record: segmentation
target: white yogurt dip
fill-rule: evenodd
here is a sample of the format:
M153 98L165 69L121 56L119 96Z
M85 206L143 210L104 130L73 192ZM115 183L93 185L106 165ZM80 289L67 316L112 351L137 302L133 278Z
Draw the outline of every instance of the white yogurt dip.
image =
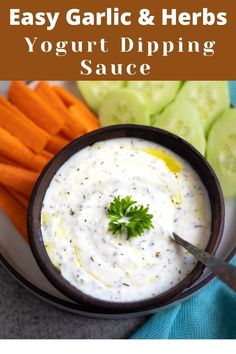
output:
M169 289L181 281L195 266L197 260L172 240L171 236L173 231L204 250L209 240L211 224L211 211L207 192L199 177L189 164L170 150L151 142L135 138L118 138L97 143L78 152L62 165L52 180L44 198L41 217L41 227L43 239L47 252L52 262L66 280L81 291L98 299L123 302L150 298ZM114 235L108 230L109 220L106 209L116 196L126 197L128 194L140 205L149 206L149 213L153 215L154 228L144 232L141 236L127 240L125 235Z

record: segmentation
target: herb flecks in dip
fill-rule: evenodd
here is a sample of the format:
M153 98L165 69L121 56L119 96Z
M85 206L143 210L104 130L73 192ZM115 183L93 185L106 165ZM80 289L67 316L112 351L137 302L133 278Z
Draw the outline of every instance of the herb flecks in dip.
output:
M42 211L41 224L43 239L48 254L53 264L67 281L85 293L97 298L110 301L134 301L152 297L165 291L177 284L195 267L196 260L170 238L173 231L194 244L204 249L209 241L211 218L210 205L207 193L199 177L189 164L172 152L155 143L134 138L119 138L97 143L80 151L71 157L58 171L54 177L45 195ZM140 205L148 206L154 228L147 230L139 237L133 237L127 240L125 235L113 235L109 230L109 219L107 215L107 207L115 197L130 195Z

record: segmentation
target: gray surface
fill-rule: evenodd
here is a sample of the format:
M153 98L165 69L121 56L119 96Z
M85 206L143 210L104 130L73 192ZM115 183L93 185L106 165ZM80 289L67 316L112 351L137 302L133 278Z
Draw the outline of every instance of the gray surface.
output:
M88 318L72 314L61 310L50 305L34 296L14 280L2 266L0 266L0 333L0 339L36 339L47 338L80 339L104 339L127 338L145 321L145 317L123 320L108 320Z

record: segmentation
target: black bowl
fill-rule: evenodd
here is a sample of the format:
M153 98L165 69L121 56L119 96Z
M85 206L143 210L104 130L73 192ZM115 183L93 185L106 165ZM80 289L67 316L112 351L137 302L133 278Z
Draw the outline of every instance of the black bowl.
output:
M206 160L198 151L185 141L178 137L168 132L152 127L136 125L117 125L99 129L75 140L58 153L46 167L39 178L33 191L30 202L28 213L28 232L31 249L36 260L43 273L56 288L72 300L80 304L88 306L96 312L118 314L142 312L142 313L149 312L170 302L173 297L179 294L199 279L205 267L198 262L196 266L189 275L175 286L161 294L151 298L138 301L128 302L120 302L104 301L88 295L77 289L67 281L53 265L46 251L42 237L41 230L41 212L43 200L48 187L53 177L59 168L74 154L80 150L99 141L115 138L124 137L135 137L151 141L159 144L171 150L188 162L197 173L205 186L208 193L211 206L212 220L210 238L206 249L209 253L214 254L219 245L223 231L224 221L224 201L221 189L217 178L214 172Z

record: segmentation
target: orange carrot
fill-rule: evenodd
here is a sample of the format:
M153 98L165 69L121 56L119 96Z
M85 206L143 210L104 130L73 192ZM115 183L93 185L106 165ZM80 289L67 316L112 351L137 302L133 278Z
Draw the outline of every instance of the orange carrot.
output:
M49 136L47 138L47 134L21 113L14 112L14 108L10 110L8 107L0 105L0 126L9 131L13 135L23 142L24 144L35 152L38 153L42 152L47 143ZM0 102L6 99L0 97Z
M99 128L99 122L97 118L96 117L83 102L74 96L62 87L57 86L53 86L54 90L68 108L73 117L78 120L83 128L84 130L85 128L87 133L88 132Z
M16 162L2 155L0 155L0 163L2 163L14 166L21 167L23 166L21 165L20 165Z
M20 202L15 199L5 188L0 185L0 208L2 208L6 214L11 220L15 226L27 242L28 237L27 236L26 220L27 218L27 209L20 204Z
M33 188L38 177L38 173L33 172L26 169L8 165L6 164L1 164L0 162L0 183L4 185L12 188L19 192L20 192L27 196L30 196Z
M54 109L64 118L65 125L62 129L63 134L69 139L74 139L79 136L83 133L85 133L85 131L83 131L83 125L81 128L80 122L71 115L67 109L67 108L63 102L60 98L52 88L46 81L41 81L35 91Z
M21 168L26 168L23 165L4 156L0 154L0 163L9 165ZM41 155L38 156L42 156L48 160L46 161L45 159L45 165L53 156L53 155L45 150L44 150ZM30 170L32 171L32 167Z
M29 118L30 117L25 116L23 112L21 111L13 104L7 99L4 97L0 95L0 104L20 117L20 119L24 120L25 119L33 125L34 129L37 129L38 133L38 134L43 135L46 140L49 140L50 135L44 130L42 129L37 125L32 122Z
M49 141L46 148L48 151L54 154L55 154L61 150L64 147L69 144L69 141L66 139L60 136L53 136Z
M54 154L51 153L46 150L45 149L42 153L42 157L43 156L49 161L53 158Z
M81 115L77 113L79 112L78 111L75 103L74 105L73 105L69 107L68 106L68 110L73 117L80 122L80 124L83 128L86 133L88 132L88 125L86 121L86 119L81 119Z
M60 86L52 86L53 89L56 93L61 99L64 103L66 107L69 107L77 102L78 99L70 93L67 90Z
M65 89L62 87L58 86L54 86L52 87L57 94L68 108L72 106L76 105L78 110L80 114L80 116L82 115L87 118L92 125L94 125L94 129L96 129L99 125L98 119L96 117L86 105L79 99L70 93Z
M21 141L12 135L6 130L0 127L0 154L34 171L41 171L47 163L49 161L43 156L34 154L31 150L26 147Z
M34 91L29 88L24 82L20 81L12 81L9 89L8 96L11 101L27 116L37 125L50 134L53 135L57 134L63 126L64 122L62 117L54 110Z
M6 108L16 113L17 114L22 114L22 112L17 109L8 99L1 95L0 96L0 104Z
M27 208L29 203L29 199L24 195L22 193L18 192L12 188L8 187L5 187L8 192L17 200L22 204L22 206L26 207Z
M25 116L23 112L20 110L11 102L6 98L4 96L0 95L0 104L9 110L18 115L23 119L23 117L25 118L33 124L34 128L37 128L38 131L48 139L50 135L44 130L38 127L39 126L35 124L28 118L30 117Z
M77 103L69 107L69 110L73 116L80 120L81 125L82 125L82 123L86 130L86 132L89 132L98 129L99 127L98 119L93 115L91 111L89 111L85 105L82 102L78 101Z

